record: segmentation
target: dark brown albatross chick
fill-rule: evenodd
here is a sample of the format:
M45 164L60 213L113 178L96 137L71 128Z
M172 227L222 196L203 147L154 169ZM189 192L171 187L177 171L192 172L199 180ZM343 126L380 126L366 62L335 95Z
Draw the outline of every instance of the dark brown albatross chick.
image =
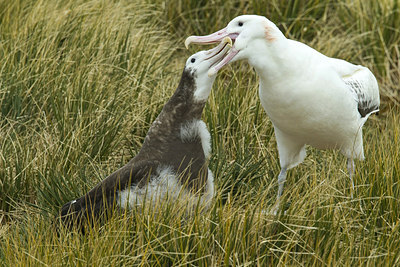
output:
M168 198L176 198L184 196L201 196L200 202L197 197L193 204L208 205L214 194L214 185L213 176L208 167L207 161L211 153L210 140L210 135L205 124L201 119L201 115L211 90L216 75L208 76L207 71L220 61L229 49L230 38L224 40L216 48L206 51L201 51L191 56L187 61L178 87L150 128L139 153L124 166L110 175L97 185L85 195L63 205L61 209L61 220L69 227L78 226L83 232L85 224L92 224L100 218L104 219L117 209L130 209L146 200L163 200L168 194Z

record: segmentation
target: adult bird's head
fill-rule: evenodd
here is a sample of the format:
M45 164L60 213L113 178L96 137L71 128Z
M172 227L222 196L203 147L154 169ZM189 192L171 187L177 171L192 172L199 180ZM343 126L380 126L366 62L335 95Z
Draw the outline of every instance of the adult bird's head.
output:
M250 59L251 56L255 56L254 51L258 50L257 47L270 45L281 39L285 39L285 37L275 24L263 16L253 15L243 15L237 17L228 23L228 26L216 32L206 36L191 36L186 39L185 46L188 47L191 43L202 44L210 44L220 42L223 38L230 37L234 43L231 49L221 62L210 69L209 74L211 75L217 73L222 67L230 62L242 59Z

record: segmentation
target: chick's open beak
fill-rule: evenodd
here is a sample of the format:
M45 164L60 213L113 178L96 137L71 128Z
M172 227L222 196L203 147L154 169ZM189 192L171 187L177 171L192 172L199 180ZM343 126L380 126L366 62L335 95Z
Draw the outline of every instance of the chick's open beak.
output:
M207 59L208 59L220 53L226 46L230 48L232 47L232 40L228 37L224 37L226 38L223 38L220 44L214 48L211 49L206 51L207 56L208 55Z
M219 53L223 49L225 48L225 44L228 43L228 46L231 48L228 53L223 53L224 58L217 64L210 69L208 73L209 76L215 75L220 69L231 61L236 55L239 51L233 46L233 41L238 37L238 33L228 33L226 28L222 29L209 35L203 36L192 36L188 37L185 41L185 47L187 48L191 43L200 44L209 44L216 43L222 41L218 46L213 49L209 50L209 53L214 54L209 57L211 57Z

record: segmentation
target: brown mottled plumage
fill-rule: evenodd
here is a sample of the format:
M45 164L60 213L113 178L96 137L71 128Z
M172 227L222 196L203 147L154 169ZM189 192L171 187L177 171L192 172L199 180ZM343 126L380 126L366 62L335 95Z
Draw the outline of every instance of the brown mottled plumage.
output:
M159 168L165 166L173 172L180 185L192 193L204 193L204 187L209 186L207 161L208 151L203 146L202 136L199 129L189 140L182 138L182 127L194 121L201 121L201 117L207 98L198 98L195 93L199 89L197 80L200 74L202 81L206 81L206 88L202 88L208 97L215 76L207 77L207 70L218 61L227 51L225 43L221 43L218 50L201 51L189 58L182 74L180 82L174 94L164 106L161 112L150 128L139 153L124 166L110 175L97 185L85 195L64 205L61 209L61 220L69 226L76 224L83 228L82 220L92 223L94 219L103 218L105 214L109 215L117 208L123 208L118 200L121 192L129 192L130 188L137 190L144 188L154 179L159 179L160 172ZM197 58L197 62L195 67L191 65Z

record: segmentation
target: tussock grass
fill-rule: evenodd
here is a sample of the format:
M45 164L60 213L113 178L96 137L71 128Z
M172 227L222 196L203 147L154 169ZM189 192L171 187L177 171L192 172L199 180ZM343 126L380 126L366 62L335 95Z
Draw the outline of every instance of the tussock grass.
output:
M326 0L262 1L184 1L143 0L114 2L91 0L87 1L0 1L0 262L6 266L29 265L176 265L338 265L399 265L400 125L399 121L400 101L399 29L400 16L399 1L330 1ZM272 126L260 105L257 94L257 77L245 62L232 64L219 74L203 116L212 136L213 151L210 166L217 181L217 196L209 211L187 215L173 204L165 203L160 210L136 211L113 217L106 225L94 229L84 236L59 228L55 219L62 204L81 195L136 154L150 125L176 87L186 58L199 47L191 47L189 52L184 50L183 41L188 35L209 33L224 27L231 18L244 13L265 15L277 24L286 35L306 43L326 54L368 66L376 75L381 89L382 102L380 115L370 118L364 128L366 161L356 164L355 199L350 198L350 182L346 173L345 160L338 152L309 149L305 162L290 172L285 187L286 213L275 217L265 214L275 202L279 164Z

